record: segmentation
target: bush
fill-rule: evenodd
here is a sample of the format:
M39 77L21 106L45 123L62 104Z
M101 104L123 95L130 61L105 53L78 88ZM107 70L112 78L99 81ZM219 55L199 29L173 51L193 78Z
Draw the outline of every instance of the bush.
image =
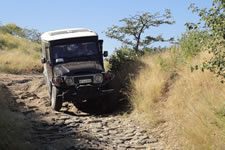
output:
M7 44L5 40L1 38L0 39L0 49L4 48Z
M18 42L14 40L14 37L10 36L12 35L6 34L1 34L0 32L0 48L3 49L13 49L18 47Z
M191 58L197 55L203 50L207 43L210 39L209 36L208 31L202 31L196 30L190 31L188 30L187 32L182 34L180 39L178 39L179 43L180 46L184 56L186 57L184 58Z
M169 72L171 73L175 72L181 68L186 62L186 61L185 57L184 57L182 52L179 47L175 46L174 46L170 48L165 50L165 52L161 52L168 55L159 55L158 58L159 64L162 71ZM162 57L163 56L165 57Z
M225 20L224 22L225 14L224 12L225 10L224 0L213 0L211 8L208 9L206 8L201 9L197 7L193 4L192 3L190 7L192 10L192 12L197 13L201 20L197 23L200 24L204 24L203 28L205 28L210 31L210 37L211 41L207 44L209 51L212 55L212 57L201 65L202 70L206 69L216 74L216 76L220 77L222 83L225 82L225 60L224 62L225 54L224 48L225 42Z
M126 47L121 47L120 49L116 49L114 53L110 56L109 61L109 66L110 70L116 72L121 70L122 66L125 66L123 65L129 62L135 61L136 57L137 59L137 54L133 51L130 49Z
M142 63L139 58L142 56L138 56L138 54L134 51L133 50L126 47L122 47L119 49L117 49L109 59L109 70L115 73L116 78L115 81L117 82L116 84L120 91L123 96L127 96L129 93L131 85L132 80L139 74L139 70L144 67L143 61Z
M25 34L23 33L23 29L15 24L8 24L0 27L1 32L6 34L10 34L14 36L21 37L25 37Z

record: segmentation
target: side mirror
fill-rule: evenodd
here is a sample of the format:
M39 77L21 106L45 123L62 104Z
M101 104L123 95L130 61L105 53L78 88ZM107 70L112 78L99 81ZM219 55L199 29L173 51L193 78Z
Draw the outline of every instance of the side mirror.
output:
M108 51L104 51L103 56L106 57L108 56Z
M46 58L44 57L41 58L41 62L42 64L46 63Z

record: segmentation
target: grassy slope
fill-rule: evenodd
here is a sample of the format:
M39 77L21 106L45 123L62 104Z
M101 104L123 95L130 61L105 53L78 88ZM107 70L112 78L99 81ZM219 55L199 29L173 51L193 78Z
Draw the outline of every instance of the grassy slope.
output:
M225 107L224 103L225 97L225 91L224 84L221 84L217 78L212 73L208 72L195 71L192 73L190 69L190 64L200 64L204 58L210 57L204 52L199 56L188 62L184 62L177 54L176 52L165 52L163 53L144 57L141 61L147 65L141 70L139 75L133 82L131 95L131 99L134 107L134 115L138 116L139 120L149 123L151 127L155 127L155 132L167 140L167 148L170 149L178 145L187 150L192 149L201 150L210 149L214 150L215 149L220 150L225 149ZM157 131L161 130L165 131L162 133Z
M15 37L11 35L7 34L4 34L0 33L0 72L11 73L22 73L37 72L41 72L42 68L42 66L40 62L40 44L34 43L22 38Z

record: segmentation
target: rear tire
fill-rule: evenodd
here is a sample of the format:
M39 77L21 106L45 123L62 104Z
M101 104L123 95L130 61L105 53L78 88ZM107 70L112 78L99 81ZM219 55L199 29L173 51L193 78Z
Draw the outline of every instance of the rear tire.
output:
M51 95L51 108L56 111L59 111L61 109L62 105L62 98L58 96L60 92L55 86L52 86Z

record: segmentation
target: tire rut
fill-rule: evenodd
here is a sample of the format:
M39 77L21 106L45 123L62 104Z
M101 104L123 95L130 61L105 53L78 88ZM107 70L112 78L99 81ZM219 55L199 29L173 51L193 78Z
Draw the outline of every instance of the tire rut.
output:
M27 120L31 122L32 126L30 130L31 138L32 136L31 142L38 146L37 150L76 150L91 149L95 150L102 149L113 149L118 150L138 149L159 150L163 149L163 145L158 139L153 136L149 135L149 133L138 125L133 120L121 117L120 115L93 115L79 111L72 104L67 102L63 104L61 112L52 111L49 106L47 94L47 90L45 86L41 75L7 75L1 74L0 76L2 80L14 94L13 96L21 112L22 112Z

